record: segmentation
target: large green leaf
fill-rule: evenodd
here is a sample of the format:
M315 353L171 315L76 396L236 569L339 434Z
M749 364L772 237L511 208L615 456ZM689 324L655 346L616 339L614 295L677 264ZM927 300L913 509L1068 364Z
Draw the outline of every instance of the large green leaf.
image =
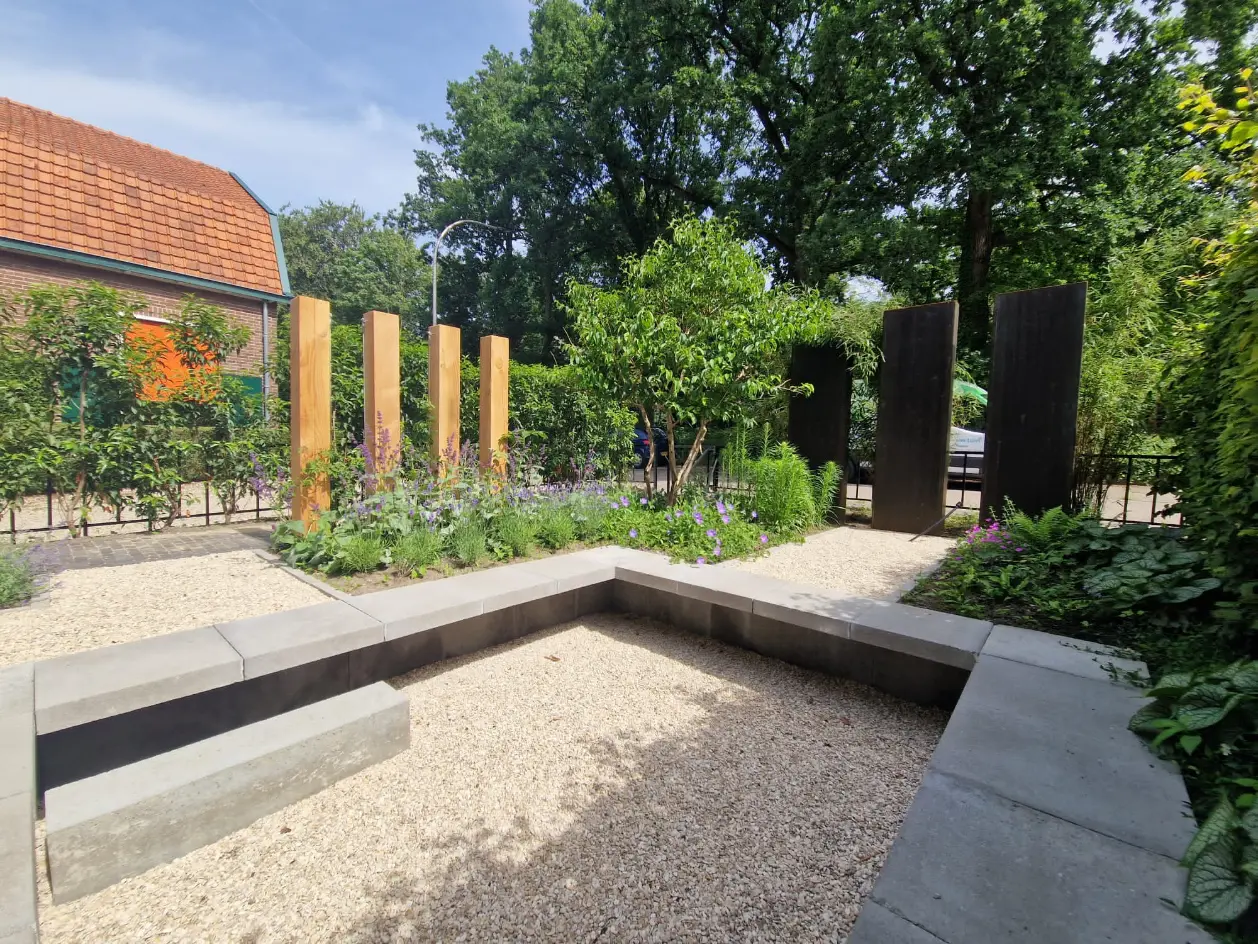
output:
M1193 684L1194 678L1192 673L1183 672L1169 674L1162 677L1153 688L1146 693L1151 697L1174 697L1183 694Z
M1224 839L1209 846L1198 856L1189 871L1186 896L1186 908L1204 922L1215 924L1226 924L1239 918L1252 905L1254 894L1246 876L1240 871L1240 846L1234 839Z
M1200 730L1219 723L1247 696L1240 694L1232 694L1223 686L1211 684L1203 684L1194 687L1182 696L1175 711L1175 718L1180 721L1186 730Z
M1230 800L1224 796L1201 825L1191 841L1181 860L1181 864L1188 866L1192 865L1196 858L1208 847L1229 837L1241 824L1241 820Z

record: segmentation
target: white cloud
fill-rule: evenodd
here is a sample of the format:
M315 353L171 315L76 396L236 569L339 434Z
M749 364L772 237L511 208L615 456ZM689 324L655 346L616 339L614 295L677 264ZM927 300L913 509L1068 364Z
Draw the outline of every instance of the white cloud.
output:
M285 203L305 205L323 198L346 202L356 200L371 212L392 209L415 182L413 151L422 144L414 122L368 101L356 115L326 115L286 102L214 96L169 85L151 78L103 77L69 67L43 66L6 57L0 64L0 91L11 98L123 134L234 172L275 209Z

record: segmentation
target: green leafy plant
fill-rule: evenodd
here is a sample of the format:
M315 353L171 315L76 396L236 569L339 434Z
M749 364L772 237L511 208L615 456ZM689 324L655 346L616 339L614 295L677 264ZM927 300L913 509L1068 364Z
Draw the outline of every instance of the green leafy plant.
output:
M813 476L814 525L820 525L829 520L835 506L835 502L841 482L841 475L838 466L832 461L824 464Z
M537 525L537 535L542 544L551 550L561 550L574 542L577 538L577 525L571 512L564 504L551 503L543 506L539 514Z
M766 455L752 463L750 472L754 491L754 504L760 520L766 528L789 534L802 533L818 519L814 480L806 462L791 445L784 443L772 447Z
M482 563L489 557L488 534L486 527L480 520L468 516L458 520L450 532L448 538L449 549L453 557L464 567L475 567Z
M378 537L361 534L346 537L339 545L334 556L333 569L340 573L351 574L367 572L377 569L385 560L386 549L383 543Z
M23 603L30 599L34 589L34 571L29 556L25 553L16 549L0 548L0 608L12 607Z
M443 542L441 535L435 530L425 527L421 527L403 536L391 550L391 562L409 574L423 576L428 568L438 563L441 557Z
M538 528L536 520L531 516L517 509L506 509L495 516L492 521L493 537L495 541L501 548L505 557L526 557L534 550Z

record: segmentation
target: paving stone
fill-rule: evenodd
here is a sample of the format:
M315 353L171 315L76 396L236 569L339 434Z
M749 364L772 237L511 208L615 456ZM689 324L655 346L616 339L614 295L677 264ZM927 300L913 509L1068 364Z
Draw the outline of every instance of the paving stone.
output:
M244 678L251 678L327 658L384 641L384 624L354 607L339 600L220 624L216 628L244 659Z
M942 939L894 914L872 900L867 900L862 907L855 925L846 940L846 944L940 944Z
M214 627L204 627L81 652L37 662L35 666L35 700L37 732L43 734L119 714L243 680L243 660Z
M755 586L756 598L753 603L753 613L779 622L837 634L846 638L850 635L852 623L873 601L819 588L812 588L776 581L772 584L759 584Z
M967 669L973 666L992 627L992 623L901 604L872 601L852 619L851 639Z
M1113 648L1048 633L1008 626L995 625L982 650L983 656L992 656L1089 678L1104 680L1111 679L1110 665L1120 673L1137 675L1142 678L1148 678L1147 667L1141 662L1115 656Z
M352 605L383 624L386 641L409 634L428 630L448 623L480 616L483 612L483 599L480 588L459 582L456 577L427 584L418 584L365 594L353 598Z
M1147 701L1128 687L983 655L973 671L933 757L932 768L980 784L1012 800L1172 858L1180 857L1195 831L1183 782L1174 766L1155 757L1126 726L1130 716Z
M591 551L582 551L569 554L560 554L534 561L513 565L512 569L521 573L537 575L554 581L557 592L564 592L613 581L616 575L616 561L614 557L595 553Z
M33 793L35 786L34 671L34 663L28 662L0 669L0 798L26 793Z
M34 825L35 819L34 794L33 790L0 798L0 942L37 942L36 866L34 851Z
M319 791L334 782L401 752L409 745L409 712L406 697L382 681L146 760L49 790L46 795L47 854L54 903L62 903L86 895L190 852Z
M1182 900L1185 874L1175 861L1015 803L973 785L937 772L929 772L913 803L870 898L949 944L983 944L1008 941L1026 944L1210 944L1213 938L1163 902Z

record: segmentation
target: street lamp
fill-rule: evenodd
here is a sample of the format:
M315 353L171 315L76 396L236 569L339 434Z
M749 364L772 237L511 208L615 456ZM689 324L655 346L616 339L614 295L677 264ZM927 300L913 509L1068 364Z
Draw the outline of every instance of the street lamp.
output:
M451 230L460 225L467 224L473 224L483 226L501 232L505 232L502 228L480 221L468 219L461 219L453 222L443 229L434 243L432 265L432 325L437 326L437 290L438 268L438 252L442 240Z

